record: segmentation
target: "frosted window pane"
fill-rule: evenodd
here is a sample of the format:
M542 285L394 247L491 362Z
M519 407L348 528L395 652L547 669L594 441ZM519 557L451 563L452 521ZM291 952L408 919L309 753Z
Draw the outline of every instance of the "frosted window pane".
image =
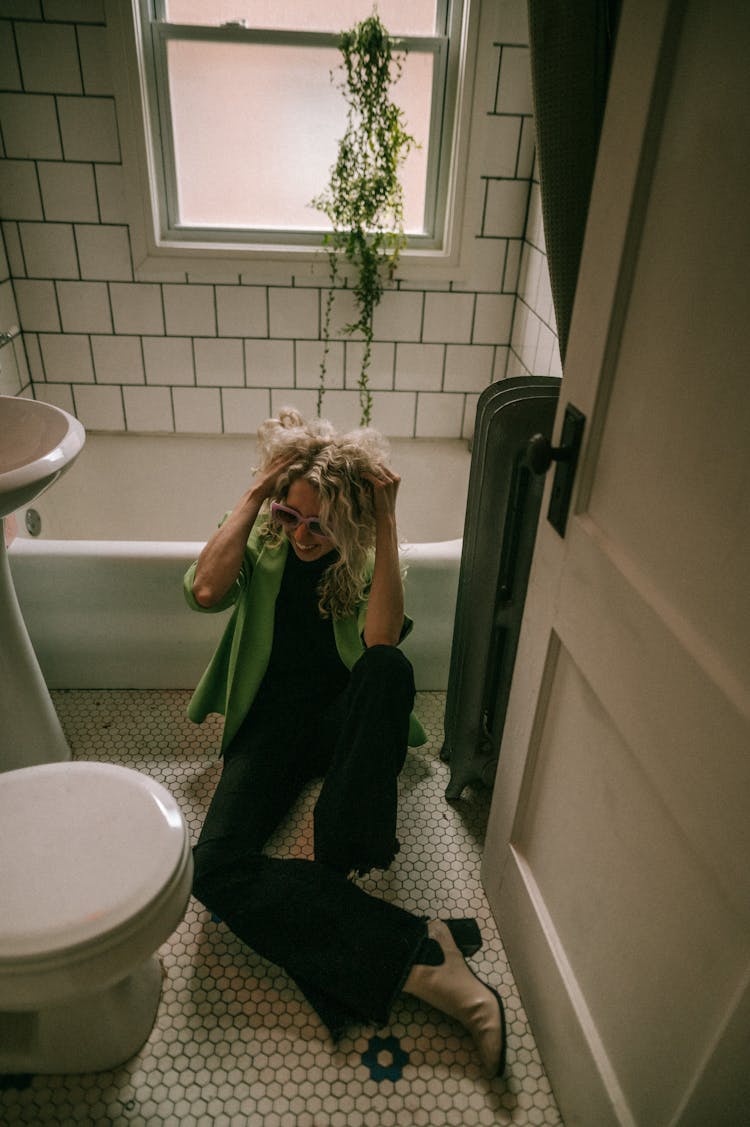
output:
M309 201L324 190L345 123L345 101L329 78L341 59L336 49L170 40L167 46L178 199L179 223L184 226L323 229L328 225L323 215L309 206ZM406 231L422 232L433 62L430 54L414 52L408 56L396 91L410 131L423 146L409 156L403 175Z
M374 10L372 0L326 0L320 3L313 3L309 0L210 0L167 0L165 16L169 22L217 26L223 23L245 21L246 27L328 31L337 33L370 16ZM377 8L381 20L391 35L435 35L436 0L379 0Z

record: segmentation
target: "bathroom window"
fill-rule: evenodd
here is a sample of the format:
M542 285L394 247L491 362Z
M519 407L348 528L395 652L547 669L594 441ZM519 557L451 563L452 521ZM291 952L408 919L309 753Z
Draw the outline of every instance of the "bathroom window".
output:
M338 87L338 31L373 13L373 0L133 0L132 14L141 101L136 119L142 123L155 243L160 247L298 250L319 246L328 221L309 202L324 190L345 123L345 101ZM420 147L412 150L404 167L405 225L411 247L428 252L446 247L446 221L459 179L457 111L468 43L468 0L378 0L377 11L388 30L405 48L402 75L393 92Z

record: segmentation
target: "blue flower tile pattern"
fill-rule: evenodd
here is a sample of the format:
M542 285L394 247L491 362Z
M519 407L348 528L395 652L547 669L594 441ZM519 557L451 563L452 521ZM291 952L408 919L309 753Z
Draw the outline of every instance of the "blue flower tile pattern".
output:
M409 1055L403 1050L397 1037L391 1035L386 1037L374 1036L370 1038L366 1052L362 1054L362 1061L368 1068L372 1079L378 1082L384 1080L395 1081L401 1079L404 1066L409 1062Z

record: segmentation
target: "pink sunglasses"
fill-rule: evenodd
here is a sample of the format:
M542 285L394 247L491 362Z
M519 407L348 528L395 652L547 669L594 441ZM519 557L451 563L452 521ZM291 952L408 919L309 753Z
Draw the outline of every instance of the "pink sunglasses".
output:
M272 518L278 521L287 532L294 531L300 525L304 525L312 536L326 540L330 536L320 523L319 517L305 517L295 510L273 501L271 507Z

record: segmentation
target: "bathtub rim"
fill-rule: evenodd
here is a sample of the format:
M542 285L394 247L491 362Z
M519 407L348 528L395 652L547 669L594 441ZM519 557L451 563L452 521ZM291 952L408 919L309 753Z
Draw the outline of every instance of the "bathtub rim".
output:
M40 539L17 535L8 547L9 556L44 556L64 558L87 557L118 559L180 559L187 555L195 560L205 545L205 541L148 540ZM398 550L402 561L407 563L413 560L454 560L461 552L463 537L431 542L401 543Z

